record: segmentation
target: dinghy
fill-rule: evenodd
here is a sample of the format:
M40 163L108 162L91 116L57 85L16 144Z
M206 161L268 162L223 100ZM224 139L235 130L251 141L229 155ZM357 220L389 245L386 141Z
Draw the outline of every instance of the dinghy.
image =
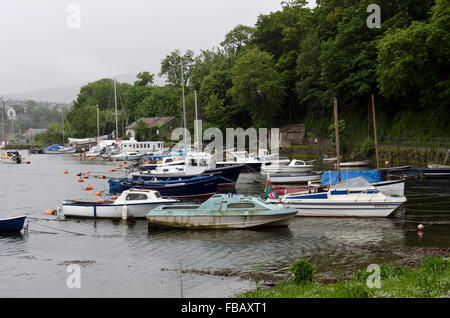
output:
M0 217L0 232L19 232L23 229L25 220L26 220L26 216L9 216L5 217Z
M161 206L149 212L147 218L150 227L167 227L182 228L205 229L244 229L258 227L288 226L297 213L296 209L290 209L269 204L258 198L252 197L245 197L241 195L225 194L216 194L201 205L183 205Z
M64 201L61 207L57 209L58 214L68 217L110 218L126 218L130 217L139 218L145 218L150 210L161 204L171 204L179 202L178 200L168 199L162 198L158 191L146 190L129 190L123 191L121 195L114 201L96 202L91 202L71 200Z
M0 159L2 163L17 164L21 164L24 158L21 155L18 151L6 151L8 152L3 152L0 158Z

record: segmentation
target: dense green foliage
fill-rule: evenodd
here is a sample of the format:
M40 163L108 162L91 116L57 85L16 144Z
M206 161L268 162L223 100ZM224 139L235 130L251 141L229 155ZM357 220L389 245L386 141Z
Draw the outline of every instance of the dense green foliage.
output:
M204 122L203 127L278 127L291 123L306 122L308 131L324 136L328 135L328 128L333 122L333 96L338 99L339 117L346 122L346 134L353 141L363 142L371 130L370 97L375 96L379 136L450 137L450 81L448 76L450 62L450 0L411 0L397 1L381 0L377 2L381 9L381 28L371 28L367 26L369 0L318 0L316 9L307 8L304 0L282 1L280 10L259 16L254 26L238 25L225 35L220 47L203 50L196 56L192 50L171 52L162 60L159 75L167 80L166 86L158 87L153 84L154 75L148 72L140 72L134 85L118 83L119 108L124 110L120 117L119 135L123 135L123 127L142 117L165 116L182 117L181 71L180 64L183 60L187 118L188 126L192 130L194 115L194 90L198 93L199 116ZM83 87L68 118L73 136L84 137L94 134L95 124L88 119L93 116L93 106L98 105L102 114L102 134L114 131L112 80L103 79ZM354 147L348 151L369 153L371 148L360 149Z
M403 298L416 297L420 298L429 297L450 297L450 260L436 257L432 257L425 260L420 267L416 268L400 267L393 265L380 265L380 288L370 288L366 282L371 280L370 276L373 272L358 270L355 273L355 278L348 280L339 279L335 284L327 284L314 282L298 284L293 280L289 280L281 282L271 289L260 289L242 294L240 297L251 298L365 298L369 297L376 298Z
M312 282L314 279L315 267L305 259L301 259L298 261L293 263L290 270L293 274L293 276L292 281L297 284L303 284Z

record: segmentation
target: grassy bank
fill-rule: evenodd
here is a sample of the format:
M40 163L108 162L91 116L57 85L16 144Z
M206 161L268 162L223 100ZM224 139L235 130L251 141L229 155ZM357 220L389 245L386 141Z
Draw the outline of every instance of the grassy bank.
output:
M291 269L292 275L290 279L283 281L272 288L268 289L259 288L253 291L238 295L243 298L370 298L400 298L415 297L419 298L430 297L450 297L450 258L431 257L424 260L418 268L410 268L406 266L386 265L380 265L380 288L369 288L367 282L375 282L373 278L375 273L362 270L354 271L354 278L346 280L338 277L336 282L332 284L320 282L314 276L315 270L313 266L304 260L294 263Z

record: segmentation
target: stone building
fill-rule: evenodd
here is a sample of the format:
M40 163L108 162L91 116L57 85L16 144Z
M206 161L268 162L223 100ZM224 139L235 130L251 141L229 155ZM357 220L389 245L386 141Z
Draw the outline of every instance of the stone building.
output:
M285 147L297 145L303 145L307 143L306 136L306 128L305 124L290 124L279 128L280 147Z

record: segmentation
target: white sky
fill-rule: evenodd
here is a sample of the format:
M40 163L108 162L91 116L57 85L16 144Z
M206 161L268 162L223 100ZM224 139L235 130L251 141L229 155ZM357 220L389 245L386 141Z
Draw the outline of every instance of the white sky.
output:
M183 51L191 48L197 53L202 49L210 49L223 41L225 34L238 24L254 25L259 14L265 14L281 9L280 0L38 0L0 0L0 94L6 94L46 88L70 86L120 74L135 73L146 70L156 74L160 72L160 60L177 48ZM69 4L75 4L80 7L81 28L69 29L66 23L70 15L67 11ZM309 3L315 5L314 0Z

